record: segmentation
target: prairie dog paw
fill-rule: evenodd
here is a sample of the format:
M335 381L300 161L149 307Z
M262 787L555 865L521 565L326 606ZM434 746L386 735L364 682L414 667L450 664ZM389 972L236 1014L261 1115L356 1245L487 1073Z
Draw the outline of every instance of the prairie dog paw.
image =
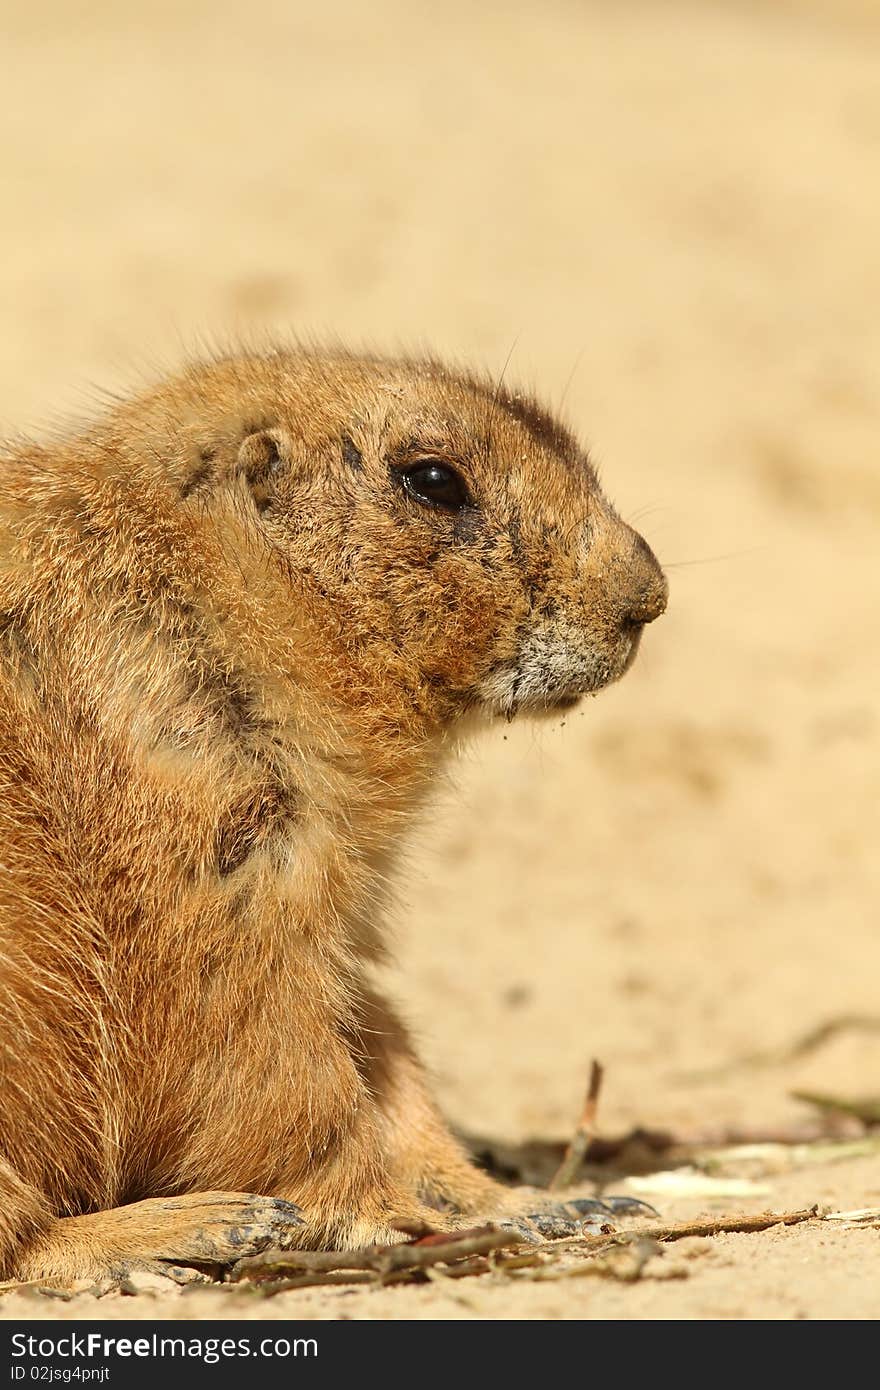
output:
M176 1199L159 1199L169 1215L180 1219L182 1228L168 1240L168 1250L155 1251L155 1257L163 1260L226 1264L248 1255L261 1253L268 1248L288 1248L303 1223L302 1213L294 1203L281 1198L241 1193L207 1193Z
M44 1279L68 1283L81 1279L116 1278L130 1270L192 1264L228 1265L245 1255L258 1254L271 1247L284 1248L291 1244L304 1221L297 1205L280 1198L237 1192L216 1191L148 1199L128 1205L55 1221L37 1241L23 1253L16 1270L17 1279Z
M657 1217L658 1213L648 1204L629 1197L608 1197L603 1199L581 1198L546 1203L538 1210L524 1214L507 1217L499 1223L503 1228L512 1230L531 1243L539 1243L544 1240L591 1234L610 1234L618 1231L617 1217L628 1216Z

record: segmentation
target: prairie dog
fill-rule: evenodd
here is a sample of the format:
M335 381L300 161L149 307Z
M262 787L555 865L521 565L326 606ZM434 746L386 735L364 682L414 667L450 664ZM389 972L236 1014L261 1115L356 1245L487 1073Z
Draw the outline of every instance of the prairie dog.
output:
M394 1218L446 1221L497 1208L506 1193L473 1166L436 1111L405 1029L365 978L381 953L385 885L401 832L419 808L463 716L505 717L563 708L621 676L633 659L643 627L665 609L667 584L652 551L606 502L586 454L569 432L530 399L433 362L281 350L196 364L67 439L7 450L0 485L0 1277L83 1278L150 1260L222 1261L273 1243L326 1247L394 1239Z

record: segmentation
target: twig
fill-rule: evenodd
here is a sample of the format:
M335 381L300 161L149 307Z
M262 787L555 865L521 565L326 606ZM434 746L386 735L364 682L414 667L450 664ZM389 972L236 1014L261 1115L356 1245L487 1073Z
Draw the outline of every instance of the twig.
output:
M587 1234L557 1243L554 1248L602 1250L613 1245L644 1239L666 1242L672 1242L689 1236L712 1236L724 1233L755 1233L780 1225L790 1226L808 1221L817 1216L818 1207L814 1205L809 1208L786 1212L765 1212L756 1214L685 1221L670 1224L640 1227L612 1235Z
M842 1211L826 1212L823 1221L842 1222L847 1229L869 1226L873 1227L880 1226L880 1207Z
M595 1252L591 1259L574 1264L561 1263L558 1259L552 1260L541 1268L525 1275L511 1274L512 1278L534 1281L557 1281L583 1277L609 1277L624 1282L637 1282L645 1267L654 1257L661 1253L660 1247L656 1240L642 1238L612 1245L603 1251Z
M796 1061L816 1050L842 1032L847 1031L880 1033L880 1015L846 1014L829 1019L798 1036L791 1042L775 1048L748 1053L716 1066L699 1070L678 1073L674 1079L689 1082L701 1082L719 1079L741 1070L760 1069Z
M402 1271L422 1270L432 1266L523 1245L522 1237L510 1231L503 1231L493 1225L450 1234L441 1240L432 1235L418 1242L372 1247L362 1250L321 1252L275 1251L244 1258L235 1265L230 1276L231 1280L294 1277L343 1271L365 1271L386 1278Z
M651 1171L672 1161L690 1162L696 1154L707 1150L755 1144L776 1144L789 1146L862 1137L866 1126L853 1116L829 1109L820 1120L810 1119L783 1126L757 1127L731 1126L695 1131L648 1129L639 1126L618 1136L597 1136L588 1140L583 1160L585 1166L617 1166L631 1172ZM539 1187L554 1182L567 1149L560 1141L538 1139L517 1145L504 1145L472 1136L466 1141L485 1167L508 1181L523 1181Z
M376 1267L383 1276L401 1270L423 1269L441 1263L448 1263L468 1256L489 1254L494 1251L518 1247L524 1243L521 1236L508 1230L504 1231L492 1226L450 1236L446 1243L435 1242L430 1239L413 1245L397 1245L388 1247L380 1254Z
M572 1186L582 1166L590 1144L595 1136L597 1125L598 1102L603 1078L603 1069L598 1060L593 1059L591 1065L589 1083L581 1117L559 1167L549 1184L550 1191Z
M332 1286L375 1285L377 1277L373 1271L351 1270L329 1270L331 1271L305 1273L276 1279L264 1279L239 1283L239 1291L247 1288L250 1292L263 1296L271 1296L291 1290L312 1287Z
M867 1126L880 1124L880 1100L878 1096L850 1098L801 1090L791 1091L792 1097L824 1111L830 1111L855 1117Z
M233 1280L245 1280L256 1295L269 1296L298 1288L407 1283L437 1277L459 1279L495 1271L521 1278L546 1279L574 1277L580 1270L555 1269L560 1254L578 1251L590 1256L591 1268L598 1258L617 1250L634 1249L637 1258L632 1268L596 1267L594 1272L614 1274L618 1278L635 1279L658 1243L670 1243L689 1236L715 1236L722 1233L756 1233L781 1225L796 1225L817 1217L817 1206L801 1210L689 1221L638 1228L614 1234L589 1234L558 1241L539 1251L533 1249L508 1256L500 1252L522 1243L515 1235L487 1228L439 1243L406 1244L342 1252L279 1252L243 1259L233 1272Z

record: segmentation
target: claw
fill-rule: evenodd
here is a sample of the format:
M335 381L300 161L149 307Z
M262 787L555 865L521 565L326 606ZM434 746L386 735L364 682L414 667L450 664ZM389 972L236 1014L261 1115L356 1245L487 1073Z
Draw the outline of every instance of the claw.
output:
M599 1202L572 1202L555 1204L543 1210L507 1220L501 1223L504 1228L514 1230L530 1243L539 1243L543 1240L577 1236L585 1234L612 1234L617 1228L609 1210ZM578 1208L590 1206L591 1214Z
M638 1199L628 1196L608 1196L603 1199L607 1208L612 1214L622 1216L647 1216L660 1219L660 1213L651 1205Z
M542 1210L507 1219L498 1224L521 1236L524 1241L535 1245L547 1240L591 1234L612 1234L619 1229L615 1218L629 1216L658 1217L659 1213L647 1203L628 1196L610 1196L603 1198L576 1198L563 1202L550 1203Z
M510 1231L521 1238L524 1243L538 1245L542 1243L544 1238L537 1230L534 1225L534 1218L525 1216L517 1218L509 1218L502 1220L497 1223L500 1229Z
M596 1198L583 1198L581 1199L574 1199L558 1205L566 1210L571 1210L582 1217L588 1217L597 1215L612 1216L614 1212L614 1208L603 1200Z

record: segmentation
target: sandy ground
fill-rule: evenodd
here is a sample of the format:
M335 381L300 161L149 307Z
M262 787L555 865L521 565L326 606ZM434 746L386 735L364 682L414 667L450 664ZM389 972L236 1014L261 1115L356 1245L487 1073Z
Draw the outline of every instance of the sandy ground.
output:
M391 984L418 1028L447 1112L462 1128L503 1139L566 1135L578 1113L589 1057L605 1061L602 1127L787 1124L807 1113L791 1091L880 1092L880 1033L845 1030L800 1060L696 1081L690 1074L788 1041L831 1018L880 1010L876 801L880 755L877 544L880 323L880 12L870 2L781 4L399 3L162 0L141 9L96 1L4 8L3 217L0 229L0 422L8 432L33 428L178 359L204 336L310 331L383 346L430 345L533 383L593 445L608 490L670 566L672 604L625 681L555 727L514 727L476 744L415 844L396 926L399 965ZM703 1254L669 1251L688 1276L622 1284L597 1280L290 1294L259 1307L261 1316L565 1318L866 1317L880 1313L880 1238L815 1226L720 1238ZM861 1159L773 1176L762 1199L661 1202L667 1216L824 1202L843 1208L880 1205L880 1160ZM110 1299L47 1306L15 1296L0 1300L0 1316L241 1316L236 1299L209 1291L174 1299Z

